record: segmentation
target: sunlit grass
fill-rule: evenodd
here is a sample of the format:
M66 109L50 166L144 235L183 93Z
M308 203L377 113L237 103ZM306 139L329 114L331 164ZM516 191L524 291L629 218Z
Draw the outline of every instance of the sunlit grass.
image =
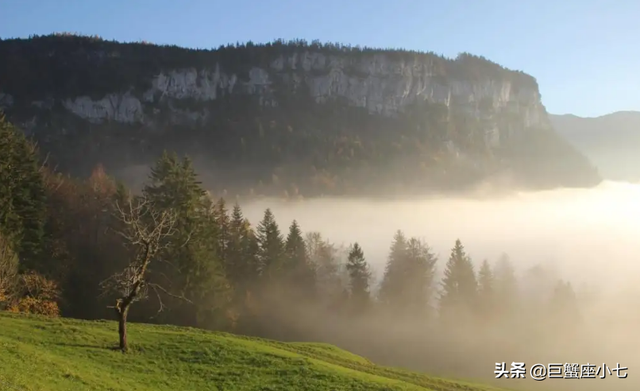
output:
M0 318L0 390L64 391L89 390L154 390L323 390L394 390L483 391L500 390L492 387L437 378L402 370L377 366L366 359L326 344L300 343L286 343L178 327L135 324L129 326L131 352L125 355L114 349L117 339L116 322L98 321L92 322L67 319L56 319L1 313Z

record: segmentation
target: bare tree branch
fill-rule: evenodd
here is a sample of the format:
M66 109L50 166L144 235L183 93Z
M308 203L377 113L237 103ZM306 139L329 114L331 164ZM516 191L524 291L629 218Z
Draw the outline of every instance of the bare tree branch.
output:
M151 287L155 293L156 294L159 305L158 311L157 311L156 315L152 316L151 319L155 318L157 315L164 311L165 307L165 305L159 292L158 293L158 289L155 285L151 285Z
M155 290L159 290L163 292L167 295L174 298L182 300L188 303L192 304L194 303L190 300L182 293L179 295L174 294L168 291L160 285L152 283L147 284Z
M127 246L133 251L133 255L129 262L122 271L111 276L100 284L103 294L114 293L118 295L115 306L108 308L114 308L118 316L119 321L120 347L123 351L127 351L126 332L126 320L129 308L132 303L147 298L149 287L153 291L158 299L159 307L158 313L162 312L166 307L159 292L192 303L183 294L177 295L171 293L157 283L151 283L147 281L150 273L149 266L153 261L159 261L158 256L162 251L172 244L168 239L176 233L176 228L177 215L171 211L158 209L146 198L142 198L130 199L124 207L117 203L115 205L116 218L122 223L123 229L115 232L124 239ZM187 235L188 242L191 235Z

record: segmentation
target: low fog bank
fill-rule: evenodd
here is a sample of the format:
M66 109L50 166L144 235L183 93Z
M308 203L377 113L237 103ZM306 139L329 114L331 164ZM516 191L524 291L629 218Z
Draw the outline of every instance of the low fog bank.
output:
M438 256L442 267L456 239L460 239L477 265L484 259L495 260L503 253L507 253L521 270L540 264L553 269L564 278L573 282L576 288L588 284L607 291L617 290L626 285L634 287L640 271L640 249L638 233L640 229L640 184L604 182L599 186L591 189L565 189L515 194L498 198L444 198L421 201L379 201L352 199L315 199L300 201L287 201L268 199L241 204L245 215L254 225L260 220L266 208L271 208L283 230L295 219L304 231L317 231L333 243L348 245L356 241L363 247L367 260L378 273L383 271L391 241L396 230L401 229L406 235L424 238Z
M283 308L278 316L291 318L291 322L315 335L316 339L334 343L370 358L378 363L447 375L492 379L495 362L525 361L529 367L534 363L577 363L629 367L629 378L623 380L607 373L607 380L596 379L535 381L495 380L503 387L576 390L604 389L621 390L636 390L640 385L634 372L640 369L640 344L636 336L640 323L640 285L637 280L640 275L640 184L605 182L593 189L566 189L520 193L498 198L446 198L425 200L389 201L321 199L298 201L262 200L241 204L245 215L255 225L260 221L266 208L272 209L283 233L292 220L296 219L304 231L318 231L331 242L347 246L356 241L362 246L367 261L373 266L378 282L382 275L394 233L400 228L408 236L423 238L438 256L437 270L441 274L456 239L460 238L478 271L481 261L487 258L493 265L503 252L509 255L522 286L526 287L527 272L539 264L554 280L570 281L577 295L581 322L579 326L547 320L545 307L536 308L536 298L530 296L520 306L520 315L513 323L497 325L460 324L451 330L423 323L386 317L373 317L346 323L330 312L320 313L292 307ZM553 284L543 288L532 286L532 292L552 292ZM549 296L537 298L543 303ZM442 276L436 275L436 285Z

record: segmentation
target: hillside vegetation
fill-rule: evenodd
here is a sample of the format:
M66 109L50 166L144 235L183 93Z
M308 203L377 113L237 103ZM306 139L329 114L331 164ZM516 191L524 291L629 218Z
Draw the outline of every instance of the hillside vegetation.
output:
M446 91L453 80L468 83L509 83L513 90L538 91L534 77L507 69L484 58L464 53L452 60L430 53L352 47L347 45L276 41L262 45L252 43L229 45L210 51L147 44L110 42L92 37L53 35L0 41L0 108L5 110L8 119L32 134L52 164L68 174L85 177L98 163L131 186L140 184L140 169L152 165L165 149L191 156L210 190L248 197L259 195L292 197L343 196L380 196L464 191L497 176L508 176L512 186L542 188L561 186L593 186L601 180L586 159L542 122L527 125L522 113L533 110L536 103L510 102L518 107L494 107L494 98L486 96L469 104L470 96L454 95L449 106L438 100L418 100L406 106L397 118L372 113L349 103L346 97L338 94L320 104L310 91L314 83L322 83L334 67L302 71L301 59L309 52L339 58L346 64L339 69L348 81L370 80L378 85L390 84L384 101L396 101L395 90L402 87L393 73L382 80L367 74L367 63L381 56L396 64L429 64L431 75L428 82ZM178 98L157 91L144 98L159 74L189 70L213 72L218 67L226 76L239 79L233 93L221 84L216 84L216 99L201 99L195 91ZM91 120L74 114L67 105L82 97L96 101L85 110L99 112L140 113L139 121L124 122L113 117ZM297 69L273 70L273 61L296 54ZM252 84L249 71L258 68L269 74L269 86ZM494 146L486 140L493 129L500 129L500 146ZM195 80L196 86L210 85L213 81L201 75ZM124 93L137 103L127 107ZM296 87L291 81L294 77L306 81ZM97 102L107 97L115 99L106 105ZM330 88L346 89L347 81Z
M498 388L437 378L401 370L379 367L365 359L329 345L305 343L286 343L179 327L135 324L131 326L132 350L127 356L113 349L115 323L103 321L83 321L67 319L57 319L1 313L0 318L0 389L56 391L77 390L177 391L188 390L377 390L498 391Z
M295 220L285 227L268 208L259 222L249 222L239 204L227 205L224 198L212 199L200 182L189 158L168 153L159 159L141 193L133 193L98 167L88 180L72 179L53 171L37 159L37 149L15 128L0 118L0 310L89 320L115 319L117 310L120 334L113 333L110 345L120 338L120 349L128 351L127 340L140 344L141 330L136 325L127 339L126 321L194 327L283 341L326 342L357 353L379 363L459 377L485 377L493 362L537 353L547 355L565 344L582 345L585 323L572 285L541 267L529 270L523 277L516 277L514 265L506 253L495 262L474 260L458 238L447 256L438 257L425 239L407 236L399 229L392 238L383 275L375 278L368 260L373 252L356 242L338 246L318 232L306 232ZM39 334L11 326L5 336L35 337ZM71 343L77 332L58 328L59 342ZM521 290L527 280L536 282L537 290ZM573 330L570 335L556 333L562 327ZM511 343L503 345L504 331L510 336ZM30 348L13 350L24 355Z

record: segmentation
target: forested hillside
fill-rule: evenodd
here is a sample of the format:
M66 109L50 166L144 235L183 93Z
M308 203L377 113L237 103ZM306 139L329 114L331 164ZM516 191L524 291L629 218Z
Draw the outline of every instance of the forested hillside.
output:
M165 149L190 155L208 189L233 195L273 195L289 197L331 195L395 195L464 190L497 178L512 187L592 186L601 180L587 159L555 133L549 123L534 77L507 69L484 58L464 53L452 60L435 54L300 41L228 45L211 51L148 44L108 42L99 38L61 34L0 41L0 107L11 121L36 139L43 154L61 171L86 178L97 164L136 188Z

